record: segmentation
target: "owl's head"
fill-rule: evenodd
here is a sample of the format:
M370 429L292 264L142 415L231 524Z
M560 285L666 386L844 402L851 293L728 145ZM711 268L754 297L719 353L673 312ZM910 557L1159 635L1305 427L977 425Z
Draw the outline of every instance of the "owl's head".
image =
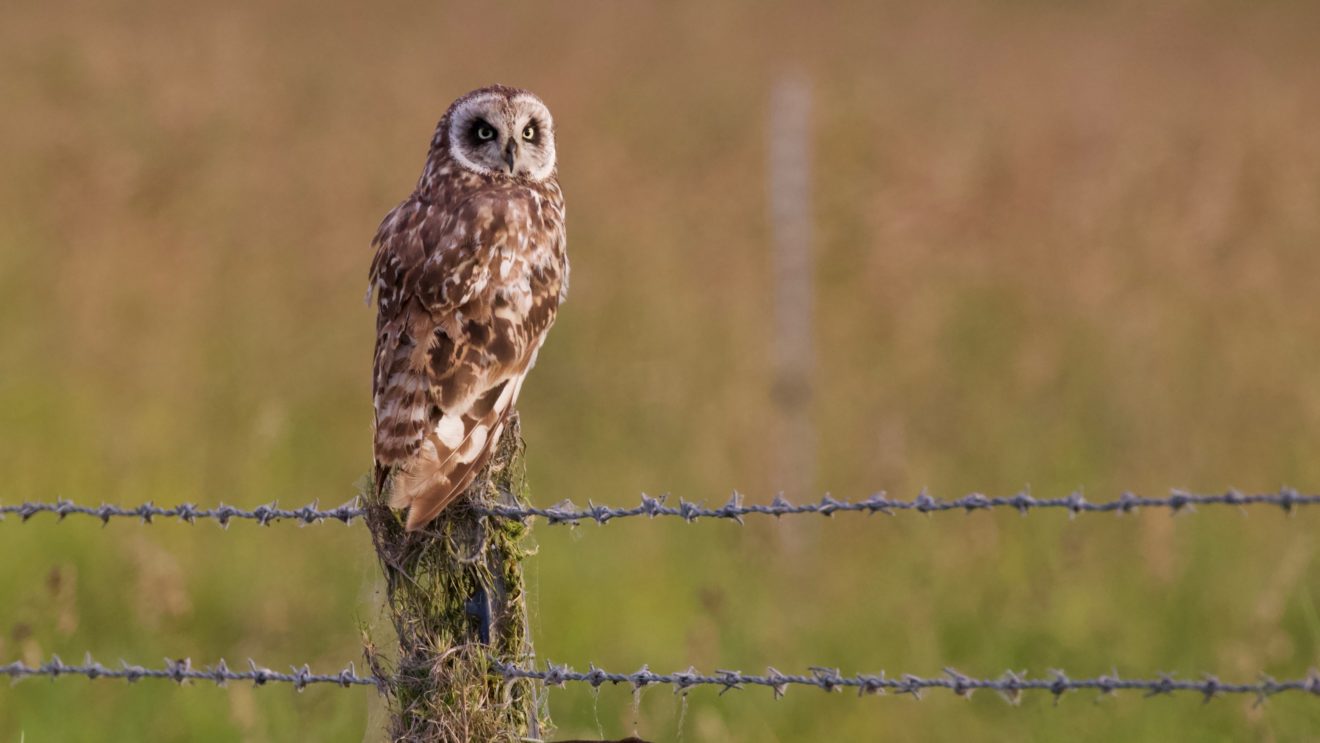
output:
M535 95L525 90L495 85L476 90L458 99L452 104L442 120L437 144L447 145L449 155L462 169L491 176L543 181L555 172L556 158L553 120L545 104Z

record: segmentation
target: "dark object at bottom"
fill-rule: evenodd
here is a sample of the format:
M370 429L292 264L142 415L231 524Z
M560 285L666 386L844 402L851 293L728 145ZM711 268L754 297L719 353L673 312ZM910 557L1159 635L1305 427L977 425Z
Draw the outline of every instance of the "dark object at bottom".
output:
M465 603L465 610L468 617L476 622L478 638L483 645L489 645L491 641L491 610L489 598L484 586L478 585L474 593Z

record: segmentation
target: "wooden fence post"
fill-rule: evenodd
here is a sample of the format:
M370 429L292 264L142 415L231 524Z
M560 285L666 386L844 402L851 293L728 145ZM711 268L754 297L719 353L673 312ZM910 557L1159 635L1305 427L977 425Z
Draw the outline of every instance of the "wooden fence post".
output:
M771 398L775 409L774 445L776 486L792 499L808 499L816 476L816 438L812 414L815 358L813 327L815 314L812 204L811 199L811 114L812 100L810 79L800 72L783 76L773 87L768 119L767 180L772 241L774 319Z
M517 741L539 739L550 724L536 684L528 679L507 679L490 665L491 658L510 664L524 664L532 655L522 564L529 551L524 543L530 527L516 520L484 516L472 508L472 504L527 506L523 448L517 416L514 412L487 468L466 493L423 531L406 533L401 514L387 507L388 487L381 499L374 498L374 484L367 484L366 518L385 579L387 609L399 639L397 655L387 660L367 642L367 658L379 678L384 678L390 713L390 739L399 743L434 743L456 741Z

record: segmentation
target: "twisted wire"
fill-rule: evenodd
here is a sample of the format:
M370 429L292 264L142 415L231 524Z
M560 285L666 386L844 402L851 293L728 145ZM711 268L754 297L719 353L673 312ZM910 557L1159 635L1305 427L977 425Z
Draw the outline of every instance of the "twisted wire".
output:
M737 492L721 506L713 508L681 499L676 506L667 504L665 496L654 498L643 494L639 506L618 508L590 503L583 508L567 500L548 508L495 506L484 509L488 514L516 519L540 516L552 524L576 524L586 520L603 524L614 519L634 517L676 517L688 522L704 519L728 519L742 524L745 516L754 515L779 517L811 514L830 516L836 513L856 513L893 515L900 511L914 511L927 514L954 511L970 512L997 509L1012 509L1024 515L1036 509L1064 509L1072 516L1087 513L1131 513L1141 509L1165 509L1176 513L1202 506L1239 506L1272 505L1290 514L1297 507L1320 505L1320 495L1302 494L1289 487L1273 493L1244 494L1234 489L1221 494L1196 494L1174 489L1168 497L1144 497L1126 491L1116 500L1090 503L1080 492L1057 498L1036 498L1023 491L1012 496L990 497L977 493L950 500L934 498L924 491L911 500L889 498L883 491L860 501L838 500L827 494L818 502L795 504L778 495L767 505L745 503L743 495Z
M364 516L365 510L358 505L358 498L354 499L334 509L320 509L317 501L296 509L282 509L274 502L249 509L243 509L223 504L213 508L203 508L187 503L171 507L160 507L151 502L131 507L123 507L103 503L97 506L84 506L61 498L53 502L28 502L11 505L0 504L0 520L9 515L18 515L23 523L40 514L54 514L60 522L70 515L94 517L106 525L113 519L136 519L147 525L159 519L178 520L191 524L201 520L212 520L227 528L231 522L238 520L253 521L264 526L280 521L296 521L306 525L331 520L347 524Z
M626 685L636 689L654 685L670 685L677 694L699 686L718 686L721 693L750 686L769 687L778 699L792 686L814 687L828 692L855 688L860 695L889 693L910 695L919 698L925 690L942 689L966 698L979 689L993 690L1015 704L1024 692L1048 692L1057 700L1068 692L1091 690L1107 695L1123 691L1141 691L1148 697L1180 693L1197 693L1207 701L1223 695L1253 695L1260 702L1275 694L1301 691L1320 697L1320 674L1313 669L1305 678L1281 681L1265 676L1255 683L1230 683L1208 674L1200 680L1180 680L1163 673L1154 679L1122 679L1116 672L1094 678L1073 679L1060 670L1051 671L1049 678L1029 678L1026 674L1009 671L997 678L973 678L947 667L941 677L928 678L910 674L888 678L884 673L843 676L837 668L811 667L808 674L785 674L770 666L762 676L734 670L718 670L712 674L702 674L694 669L666 674L652 672L647 665L632 673L612 673L590 666L589 672L578 672L566 666L549 663L541 670L493 661L494 667L507 677L539 680L549 685L561 687L568 683L585 683L597 688L605 684Z
M1160 674L1154 679L1123 679L1116 672L1093 678L1072 679L1061 670L1051 670L1049 678L1029 678L1027 674L1008 671L996 678L975 678L948 667L940 677L925 677L909 674L889 678L885 673L844 676L837 668L810 667L808 674L785 674L770 666L764 674L750 674L735 670L719 670L706 675L691 667L684 671L656 674L645 665L631 673L608 672L592 664L586 673L548 662L543 671L490 659L492 668L507 679L533 679L559 688L571 683L585 683L596 689L605 684L625 685L637 690L650 686L668 685L678 694L700 686L718 687L721 693L756 686L770 688L776 699L783 697L790 687L812 687L828 692L855 689L861 697L868 694L907 694L919 699L926 690L946 690L964 698L981 689L994 691L1016 704L1024 692L1047 692L1057 701L1070 691L1095 691L1107 696L1122 691L1140 691L1147 697L1195 692L1206 701L1225 695L1251 695L1259 703L1277 694L1298 691L1320 697L1320 672L1312 670L1306 677L1280 681L1267 676L1250 683L1224 682L1212 674L1197 680L1176 679L1172 674ZM249 659L247 670L231 670L223 658L214 665L195 669L189 659L166 659L164 667L150 668L121 661L119 667L108 667L96 661L88 654L80 665L65 664L56 654L40 666L16 662L0 666L0 676L8 676L15 682L32 677L56 678L78 676L90 679L119 679L134 683L143 679L165 679L180 684L190 681L210 681L222 688L231 682L251 682L255 687L278 683L291 684L298 692L313 684L327 684L345 688L370 685L385 690L388 679L358 675L352 662L334 674L316 674L306 665L291 668L291 673L276 672Z
M174 660L166 658L164 668L150 668L121 661L119 667L108 667L96 661L88 653L82 664L72 665L66 664L55 654L46 662L35 666L14 662L0 667L0 676L9 676L14 682L31 677L51 677L83 676L93 680L104 678L125 680L131 683L144 679L168 679L180 684L186 681L210 681L223 688L229 681L252 682L256 687L274 683L288 683L299 691L312 684L332 684L346 688L356 685L381 686L380 680L372 676L359 676L351 662L336 674L316 674L306 665L291 668L292 673L283 673L260 666L249 658L247 670L232 670L222 658L214 665L199 669L192 666L190 659Z
M728 520L741 524L747 516L833 515L837 513L894 514L907 510L928 514L955 511L970 512L1009 508L1024 515L1037 510L1064 510L1072 516L1094 513L1131 513L1143 509L1160 509L1178 513L1206 506L1274 506L1287 513L1302 507L1320 505L1320 494L1303 494L1288 487L1275 492L1247 494L1232 490L1219 494L1197 494L1174 489L1167 497L1143 497L1127 491L1112 501L1090 502L1079 492L1056 498L1036 498L1023 491L1011 496L990 497L976 492L956 499L937 499L923 492L911 499L890 498L882 492L858 501L840 500L826 494L819 502L792 503L777 495L770 504L748 504L737 491L722 506L712 507L680 498L675 506L667 496L653 497L643 494L637 506L612 508L589 501L585 507L566 500L549 507L471 506L479 515L520 520L541 516L551 525L576 525L589 520L602 525L614 520L639 517L680 519L689 523L707 519ZM192 523L208 519L226 527L233 521L253 521L265 527L283 520L307 525L334 520L348 525L366 514L357 497L337 508L321 509L316 501L297 509L281 509L275 502L247 510L223 504L213 508L203 508L187 503L171 507L157 506L150 502L129 507L111 505L85 506L61 498L53 502L29 502L0 506L0 519L15 514L24 522L40 514L53 514L61 521L70 515L93 517L107 525L112 519L135 519L148 524L164 518Z

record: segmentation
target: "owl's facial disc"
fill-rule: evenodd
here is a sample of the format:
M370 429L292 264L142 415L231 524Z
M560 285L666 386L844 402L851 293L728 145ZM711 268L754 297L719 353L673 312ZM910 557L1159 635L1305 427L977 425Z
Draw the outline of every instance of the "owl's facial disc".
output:
M553 120L543 103L532 94L519 92L510 96L492 93L463 100L451 110L449 134L451 156L463 168L486 175L540 181L550 176L555 170L555 148L553 136Z

